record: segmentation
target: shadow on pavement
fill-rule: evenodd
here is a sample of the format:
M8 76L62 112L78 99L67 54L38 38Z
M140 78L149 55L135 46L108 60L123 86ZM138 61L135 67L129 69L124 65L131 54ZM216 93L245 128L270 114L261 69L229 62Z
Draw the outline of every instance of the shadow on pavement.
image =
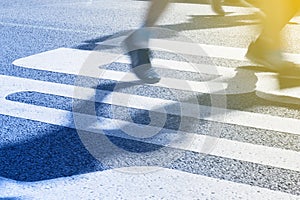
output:
M23 142L19 144L5 146L0 149L0 176L19 181L37 181L85 173L102 170L101 164L94 159L85 149L81 143L75 130L67 128L61 128L53 133L49 130L45 130L41 133L43 136ZM57 127L52 126L53 129L57 129Z
M1 147L0 152L0 176L19 181L38 181L98 171L105 170L106 166L90 154L78 136L76 130L70 128L66 128L50 125L49 129L45 130L40 130L42 136L22 142L17 144ZM137 153L142 152L146 152L146 158L151 158L150 161L146 159L142 160L140 155L133 157L129 163L122 162L122 167L134 164L156 164L161 161L161 155L170 156L172 153L181 155L182 151L168 148L161 148L162 146L131 140L113 136L107 136L112 143L128 152L133 152ZM243 22L244 19L255 19L255 15L247 16L231 16L222 18L217 16L193 16L192 22L181 24L164 26L164 27L179 30L179 31L217 27L239 26L253 24L257 22ZM147 124L148 112L144 110L134 110L133 108L131 119L138 123ZM97 42L104 41L112 36L105 36L86 41L86 44L76 47L77 49L93 50ZM170 115L165 126L171 130L178 131L178 121L183 120L178 116L172 116ZM107 108L103 109L103 105L107 107L112 106L99 103L96 108L100 116L111 117L108 113L102 111L110 111ZM99 89L110 91L114 91L115 83L109 82L106 84L102 84L95 86ZM93 101L80 101L77 105L79 110L83 110ZM229 95L229 103L237 105L240 100L236 95ZM140 81L135 83L122 83L122 89L133 85L131 84L141 85ZM95 94L98 101L102 101L105 96ZM197 97L200 101L207 99L207 95ZM171 163L168 162L162 162L162 168ZM120 134L119 130L110 130L116 134ZM113 152L109 152L108 157L114 157ZM269 104L265 101L260 102L264 104ZM255 88L255 83L250 82ZM150 152L155 152L156 157ZM254 106L258 102L252 102ZM12 123L18 121L12 119ZM111 166L119 166L113 163ZM110 46L104 48L115 48ZM72 100L73 99L69 99L69 104ZM17 127L18 124L12 124ZM117 158L122 160L122 157Z
M232 27L240 26L253 25L258 25L260 22L258 13L250 13L252 14L242 15L229 15L225 16L211 15L194 15L190 16L190 18L189 22L185 22L180 24L168 25L161 26L162 28L166 28L178 31L194 30L203 29L221 28Z

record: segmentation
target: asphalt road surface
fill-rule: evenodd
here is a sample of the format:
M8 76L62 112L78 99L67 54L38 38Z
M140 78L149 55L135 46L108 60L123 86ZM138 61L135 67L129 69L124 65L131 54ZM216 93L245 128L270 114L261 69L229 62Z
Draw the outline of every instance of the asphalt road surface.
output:
M139 81L130 71L130 63L122 44L123 39L141 25L148 5L148 1L117 0L112 2L101 0L60 0L29 0L25 2L15 1L0 2L1 29L0 71L0 199L201 199L279 199L300 199L300 108L300 79L282 77L244 59L248 44L254 40L259 30L259 14L255 8L225 6L226 16L217 16L207 4L173 2L158 22L158 26L151 28L152 38L150 43L153 64L162 79L159 83L151 85ZM285 29L285 56L290 60L300 64L300 50L299 46L300 18L296 16Z

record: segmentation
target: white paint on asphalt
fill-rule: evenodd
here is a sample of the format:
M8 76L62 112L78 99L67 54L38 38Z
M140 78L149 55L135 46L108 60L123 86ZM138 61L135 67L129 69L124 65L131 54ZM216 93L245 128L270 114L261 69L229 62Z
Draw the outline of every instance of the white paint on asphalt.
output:
M25 91L33 91L72 97L74 86L40 81L1 75L0 101L1 105L0 114L27 119L73 128L75 128L72 115L76 115L77 119L76 124L76 129L99 133L104 129L108 130L129 128L134 127L134 123L124 121L120 120L97 117L98 121L95 122L95 116L78 113L74 113L67 111L5 100L5 96L16 92ZM207 153L205 148L203 148L207 141L213 141L214 147L209 153L213 155L246 161L283 168L300 171L300 153L292 151L234 141L189 133L182 133L174 134L175 131L171 130L172 135L181 137L179 140L175 138L177 142L169 144L171 147L194 151L203 153ZM223 119L220 122L240 125L299 134L300 130L300 125L299 120L266 115L262 114L230 110L220 110L220 113L225 114L224 117L217 116L206 116L201 118L208 120ZM120 96L112 101L109 96L106 100L108 103L117 101L119 105L129 104L126 106L141 108L153 107L161 105L169 105L172 101L161 100L144 97L133 96L134 101L126 102L118 101L119 97L122 98L127 94L115 94ZM163 128L144 125L138 125L143 129L148 130L152 129L152 132L158 132ZM157 144L164 145L164 138L156 139L152 143ZM79 98L87 98L93 91L87 89L87 93ZM203 106L199 109L206 112L211 108ZM191 110L194 106L186 104L185 106L187 110ZM187 115L193 115L192 112L183 112ZM144 104L140 102L149 102Z
M169 169L157 168L156 172L143 174L121 173L120 169L84 174L32 183L18 182L0 178L0 197L21 197L25 199L108 199L118 198L137 199L153 198L180 199L184 198L197 199L275 199L299 199L299 196L294 196L290 194L258 187L193 174ZM67 111L9 101L4 99L9 94L24 91L34 91L70 97L74 97L72 92L75 86L4 76L0 76L1 87L0 92L1 114L39 121L74 128L72 113ZM193 139L193 143L187 146L182 140L169 146L203 153L202 144L208 140L218 140L210 154L214 155L299 171L299 152L238 142L201 135L179 132L185 137ZM66 48L59 54L48 55L49 51L44 53L45 57L38 57L43 54L36 55L15 61L14 64L27 68L53 71L77 75L81 66L90 58L90 52L86 51L88 57L84 58L83 51L75 50L73 55L64 55ZM227 108L224 122L241 125L256 126L272 130L280 128L295 134L299 134L299 120L278 117L260 114L229 110ZM130 95L130 103L113 99L108 94L102 102L111 102L115 104L147 109L160 105L169 105L172 101ZM96 54L100 57L95 56L89 62L90 70L82 75L99 78L99 74L105 74L109 80L114 76L123 78L125 74L115 73L108 70L99 71L98 66L111 63L111 59L117 59L114 54ZM202 84L187 82L193 90L202 90L208 92L217 92L216 88L222 88L228 82L233 83L232 79L236 74L235 70L218 67L218 72L223 75L209 86L207 82ZM231 49L209 45L201 45L209 56L227 58L231 57L227 50L238 53L234 59L243 60L240 50L244 53L243 49ZM189 65L174 61L154 60L162 68L170 68L164 66L175 65L174 69L185 71L191 71L195 69ZM102 122L100 128L120 128L117 126L126 126L131 123L118 120L99 118ZM67 29L58 29L51 27L40 27L28 25L0 22L1 25L62 31L75 31ZM255 87L248 88L240 84L242 79L237 79L234 84L239 83L239 87L226 91L230 93L240 93L254 91ZM76 113L86 120L79 126L84 130L98 132L97 127L86 127L85 122L90 120L92 116ZM166 87L170 85L175 88L182 83L176 80L164 78L161 84ZM155 47L162 49L166 46L181 47L181 43L171 44L167 41L163 42L157 41L159 45ZM95 91L87 88L82 89L88 91L79 99L86 99L93 98ZM209 66L202 66L203 71L215 73ZM187 48L180 49L184 52L189 52L194 48L187 44ZM122 98L126 94L114 93L115 97ZM119 62L130 63L123 56ZM211 108L203 106L199 106L204 110ZM299 60L298 56L291 55L294 59ZM133 80L132 75L128 75L129 80ZM139 168L129 169L138 172ZM185 189L188 184L190 189ZM115 123L115 127L110 125ZM291 90L286 92L290 94ZM188 105L187 109L192 107ZM76 57L77 53L81 54ZM208 90L208 86L212 88ZM264 124L261 122L269 122Z
M300 134L300 120L295 119L250 112L219 108L213 108L215 114L219 114L222 116L211 116L210 114L212 107L205 106L173 101L130 94L97 90L89 88L77 87L81 94L74 95L75 86L56 83L27 79L23 78L0 75L0 82L3 87L0 90L0 98L4 101L2 105L6 105L0 111L3 114L29 119L36 120L34 113L40 112L39 109L44 109L55 110L55 109L40 107L35 107L39 110L34 109L31 114L25 115L24 113L27 109L34 108L34 105L25 104L17 102L13 102L3 99L10 94L25 91L33 91L42 93L81 99L88 100L110 104L135 108L140 109L151 110L155 109L159 112L158 108L180 104L181 111L168 109L169 114L179 114L182 116L192 117L206 120L257 128L294 134ZM194 111L195 106L198 106L201 116L194 116L198 113ZM96 92L100 99L101 100L94 99ZM124 101L124 99L130 99L130 101ZM49 117L45 116L45 120ZM60 125L59 121L58 123L53 123Z
M13 63L15 65L27 68L51 71L55 72L73 74L77 75L80 71L83 66L88 65L91 72L86 72L87 76L95 77L95 74L92 73L93 70L101 70L97 69L102 65L110 64L113 62L123 63L126 64L131 64L127 56L116 54L104 52L92 51L81 50L66 48L60 48L58 49L52 50L23 58L15 60ZM177 61L158 59L153 59L152 62L155 67L163 68L165 69L207 74L216 75L226 78L230 78L234 77L236 73L235 69L226 67L191 63Z
M109 79L107 80L128 81L136 80L134 74L101 69L98 67L116 61L125 63L129 63L128 59L121 55L92 51L85 51L73 49L62 48L16 60L13 64L23 67L78 75L79 74L91 77ZM299 170L299 162L295 162L295 158L299 157L297 152L285 150L280 150L275 148L243 143L238 146L239 142L218 139L219 148L217 145L211 153L220 156L284 168L295 170ZM221 114L225 114L220 122L277 131L294 134L299 134L300 126L299 120L255 113L218 108ZM74 124L68 121L71 115L68 111L64 111L60 110L31 105L22 104L17 102L10 102L2 99L3 103L7 109L3 109L2 114L8 115L46 122L74 128ZM219 91L224 85L223 81L227 81L236 76L235 70L222 67L216 67L217 71L212 70L209 66L202 68L204 72L211 74L219 74L218 71L222 71L223 77L214 81L206 82L186 81L168 78L163 78L161 82L155 85L169 88L196 91L206 93L214 93ZM30 87L23 90L31 90L51 94L73 97L73 86L67 86L62 84L50 83L19 78L5 77L5 79L20 79L18 80L5 80L4 83L20 83L9 93L6 91L0 95L4 97L8 94L18 91L22 91L22 87ZM120 93L114 92L114 99L106 92L106 97L101 101L105 103L111 103L118 105L150 110L158 106L170 105L176 102L134 95L130 95L131 102L125 102L121 99L128 99L128 95ZM231 47L222 47L200 44L208 55L212 54L223 58L240 59L245 50ZM172 69L196 72L195 67L186 63L174 61L156 60L153 61L162 66L173 66ZM90 131L96 131L100 128L116 128L125 127L132 123L119 120L102 119L102 124L98 127L91 127ZM204 136L192 134L188 134L190 138L202 138L200 139L195 139L196 145L189 146L190 150L201 152L201 146L199 141L207 140L210 136ZM164 45L183 46L183 43L171 41L154 40L156 47L163 48ZM93 97L96 91L86 88L81 88L83 96L75 98L89 99ZM194 105L184 104L184 115L195 117L191 111ZM191 54L195 44L184 43L189 48L180 48L180 52ZM197 118L215 121L214 116L196 116ZM93 120L91 116L80 114L86 123ZM199 106L202 112L200 113L207 113L211 107ZM250 92L256 88L248 91L241 87L239 91L232 92L237 93ZM50 120L46 112L58 114ZM241 86L241 84L246 76L242 76L242 79L237 80L238 86ZM86 129L86 124L83 124L76 128ZM174 147L177 148L182 148L178 142ZM81 71L83 66L88 67L88 70ZM157 127L149 127L147 128L157 129ZM238 151L240 147L244 151ZM278 157L279 153L284 155ZM183 67L179 66L183 63Z
M228 59L244 61L249 61L245 57L247 50L246 48L229 47L223 46L212 45L195 43L189 42L175 41L160 39L151 39L149 43L149 48L156 49L166 51L170 51L171 48L173 52L183 54L199 56L206 56L210 57ZM102 42L96 44L102 45L121 46L121 42L125 39L125 36L121 36L113 39ZM300 64L300 54L284 53L287 58L292 61ZM199 51L200 48L203 51Z
M286 84L290 84L290 87L284 88L283 89L281 85L284 83L280 83L280 81L276 73L258 73L257 76L258 79L256 91L256 95L262 98L267 99L271 101L284 102L286 103L300 105L300 77L295 77L294 81L292 78L289 80L283 80Z
M23 58L18 59L13 62L14 65L35 69L43 70L47 70L57 72L74 74L78 74L80 70L84 64L89 61L89 66L92 68L107 64L111 64L113 62L123 63L126 64L130 64L129 58L124 55L110 53L106 52L92 51L83 50L67 48L60 48L44 52ZM177 61L160 59L154 58L152 62L155 68L156 67L173 70L177 70L189 72L213 74L213 75L234 76L235 69L226 67L210 65L192 63Z
M298 104L300 99L299 88L295 88L287 90L278 89L278 84L272 80L272 76L270 76L265 72L258 72L254 74L250 71L243 69L236 69L217 66L202 65L198 64L167 60L157 59L153 59L154 67L158 67L173 70L178 70L190 72L199 72L208 74L219 75L219 77L210 81L202 82L183 80L168 78L162 78L161 82L155 85L175 89L196 91L204 93L237 94L246 93L256 91L258 96L275 101ZM91 77L120 81L133 81L138 79L131 73L129 73L100 69L99 66L109 64L112 62L129 63L129 61L127 57L121 55L94 51L87 51L64 48L54 50L45 52L24 58L19 59L13 62L15 65L28 68L51 71L55 72L73 74L75 75L80 74ZM89 66L88 70L80 71L82 67L87 65ZM299 55L297 54L290 55L298 59ZM221 50L215 49L216 53ZM230 47L221 47L225 49ZM231 52L226 50L223 52ZM284 95L284 99L280 97Z
M280 200L285 199L294 200L298 200L299 196L294 195L282 192L245 184L232 182L175 170L157 167L131 167L84 174L36 182L22 182L5 179L0 180L3 185L0 189L0 197L6 198L13 197L20 197L25 199L38 200L53 200L60 199L64 200L73 199L99 199L104 200L119 199L134 199L138 200L151 199L172 199L176 200L189 199L228 199L235 200L239 199L248 200L256 199L271 200ZM146 173L137 173L142 170Z
M124 55L123 57L117 54L106 53L94 51L87 51L63 48L54 50L19 59L13 62L14 65L33 69L46 70L55 72L73 74L78 75L78 74L96 78L101 78L105 79L125 82L138 80L133 73L129 73L117 71L100 69L99 66L112 63L112 62L117 61L129 63L128 59L124 59ZM220 94L237 94L253 92L255 89L255 82L256 78L251 71L243 70L236 71L233 69L222 67L208 66L204 67L203 65L197 66L197 64L192 64L187 68L188 63L163 60L154 60L154 64L158 64L160 66L166 66L163 68L176 69L180 69L180 68L194 72L198 70L202 73L217 75L220 76L214 80L199 82L197 81L183 80L171 78L166 78L162 77L161 81L154 85L158 86L175 89L213 94L211 93ZM82 70L83 66L87 69ZM247 77L248 82L244 81Z

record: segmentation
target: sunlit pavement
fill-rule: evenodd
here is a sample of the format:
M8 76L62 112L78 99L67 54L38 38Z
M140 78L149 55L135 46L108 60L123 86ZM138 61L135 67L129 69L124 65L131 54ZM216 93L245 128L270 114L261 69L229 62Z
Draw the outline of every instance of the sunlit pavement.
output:
M255 8L224 7L227 13L225 17L215 15L208 4L172 3L159 22L159 26L153 29L153 38L150 43L153 53L153 65L163 78L158 84L150 85L142 83L129 70L129 61L121 44L130 31L140 26L147 5L147 1L59 1L34 1L23 3L13 1L1 3L1 21L0 116L0 177L0 199L152 199L299 199L300 191L299 117L300 79L278 78L278 75L248 61L244 57L248 44L256 37L259 20ZM286 27L286 58L300 64L299 33L298 16Z

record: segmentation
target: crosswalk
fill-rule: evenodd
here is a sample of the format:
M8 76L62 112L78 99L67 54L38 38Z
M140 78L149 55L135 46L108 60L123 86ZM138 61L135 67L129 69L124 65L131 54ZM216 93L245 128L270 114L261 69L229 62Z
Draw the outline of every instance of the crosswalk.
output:
M129 60L126 56L119 53L99 50L84 50L73 48L60 48L16 60L12 64L24 68L75 76L74 84L37 80L0 74L0 99L1 105L0 114L30 120L76 129L82 142L92 155L110 169L107 170L30 183L4 179L0 180L0 197L21 197L25 199L112 199L196 199L300 199L300 163L299 140L300 126L299 109L295 108L300 102L300 85L290 88L281 89L274 73L250 68L221 66L199 62L193 63L181 60L154 57L153 64L162 75L162 81L153 85L141 84L137 78L128 70ZM159 54L163 54L171 48L177 54L211 59L218 58L246 62L244 55L247 49L193 43L164 39L153 39L150 44L151 48L159 50ZM31 100L22 99L22 95L27 93L52 96L58 99L65 98L72 103L72 109L61 109L54 105L31 104ZM118 37L104 42L95 43L100 47L119 48L124 38ZM288 53L288 59L300 63L300 55ZM242 100L247 97L246 106Z

